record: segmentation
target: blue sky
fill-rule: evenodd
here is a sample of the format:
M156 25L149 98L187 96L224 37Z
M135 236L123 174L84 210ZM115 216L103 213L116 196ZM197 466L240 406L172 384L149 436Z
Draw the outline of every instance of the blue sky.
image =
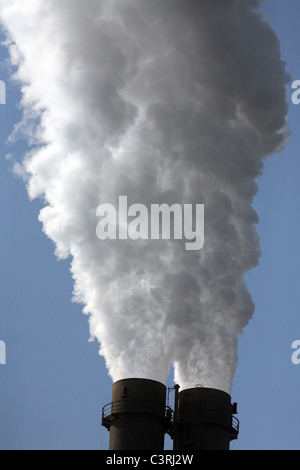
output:
M103 358L99 356L97 342L89 343L88 323L80 305L71 302L73 285L67 261L57 261L52 243L43 233L37 217L42 204L38 201L29 202L23 182L11 173L11 162L4 157L12 151L22 157L25 143L19 142L11 148L6 141L19 117L18 105L20 93L17 87L10 79L10 71L3 63L8 54L2 46L0 76L7 86L7 104L0 106L1 137L0 146L0 210L1 230L0 259L1 293L0 340L5 341L7 350L7 364L0 367L0 449L106 449L108 445L108 432L101 425L101 407L111 400L111 380L107 373ZM298 244L300 233L299 201L300 197L299 129L300 107L291 104L291 88L287 97L290 103L289 118L292 135L283 153L268 160L263 175L258 182L260 190L253 203L261 221L257 227L261 241L262 255L259 266L246 276L246 280L256 306L255 314L239 342L239 360L231 398L239 403L240 436L231 449L300 449L299 411L300 367L291 363L291 343L300 337L300 291L298 287L300 268L300 255ZM280 40L282 55L293 80L300 79L299 61L297 46L300 39L299 24L300 5L298 0L268 0L263 8Z

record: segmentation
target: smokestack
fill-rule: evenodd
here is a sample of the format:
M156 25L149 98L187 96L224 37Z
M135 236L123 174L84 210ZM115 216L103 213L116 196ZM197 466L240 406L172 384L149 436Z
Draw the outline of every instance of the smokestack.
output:
M232 415L236 413L236 404L231 405L231 396L227 393L217 389L198 387L184 390L178 394L179 385L175 385L174 412L168 405L166 408L166 388L162 383L146 379L133 378L116 381L113 385L112 394L112 402L103 407L102 414L102 425L106 427L110 433L109 450L164 450L164 436L167 432L174 441L173 449L184 451L207 450L229 450L230 442L238 437L239 427L239 421Z
M179 393L178 398L177 431L174 441L174 450L229 450L231 441L237 439L239 430L239 421L232 415L236 413L236 404L231 405L231 398L229 394L220 390L210 388L196 387L197 388L187 389Z
M146 379L132 378L117 381L113 384L112 393L112 402L105 406L102 411L102 425L106 427L110 432L109 450L163 450L164 446L165 422L166 391L166 387L159 382Z

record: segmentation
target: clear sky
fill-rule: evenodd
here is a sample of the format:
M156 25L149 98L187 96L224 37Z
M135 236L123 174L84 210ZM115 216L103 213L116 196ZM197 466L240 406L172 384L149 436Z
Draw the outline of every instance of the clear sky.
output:
M96 342L89 343L88 323L80 305L71 302L73 285L67 261L56 261L53 243L42 233L38 215L41 205L38 201L29 202L23 182L12 174L10 160L4 157L11 152L22 157L26 149L21 141L11 147L6 141L19 117L18 105L20 93L15 83L10 80L10 69L5 63L7 56L6 47L1 47L0 77L7 85L7 105L0 105L0 192L0 242L0 287L0 339L6 343L7 364L0 367L0 449L106 449L108 445L108 432L101 425L101 408L111 399L111 381ZM300 393L300 367L291 363L292 342L300 338L299 292L300 256L298 245L300 233L299 201L300 197L299 127L300 123L300 106L291 104L291 87L287 98L290 103L289 118L292 135L283 153L267 160L263 176L259 180L259 192L255 199L255 207L260 219L258 230L261 241L262 255L259 266L246 276L246 280L256 306L255 314L239 341L239 360L234 379L232 399L238 402L240 425L240 436L231 449L300 449ZM293 81L300 78L298 44L300 40L299 23L300 5L298 0L268 0L263 7L280 40L282 56Z

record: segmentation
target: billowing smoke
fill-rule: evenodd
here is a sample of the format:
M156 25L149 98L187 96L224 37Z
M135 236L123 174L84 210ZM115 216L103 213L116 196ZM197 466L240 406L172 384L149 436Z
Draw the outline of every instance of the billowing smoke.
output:
M257 265L260 254L259 242L255 226L259 218L251 206L257 190L257 178L262 172L265 158L282 149L287 135L285 90L287 79L276 35L258 10L261 2L255 0L0 0L1 18L6 29L12 62L16 67L15 77L22 85L23 120L15 128L12 139L23 134L29 139L29 150L23 162L14 166L26 179L30 198L43 198L45 204L39 215L45 234L54 241L58 258L70 257L75 301L82 303L89 318L91 339L97 339L113 380L128 377L147 377L165 382L172 364L176 381L184 388L199 383L229 391L236 365L238 336L252 317L254 305L244 281L244 274ZM98 205L106 203L118 207L119 196L127 196L129 205L138 203L150 208L152 204L205 204L205 243L201 250L186 250L184 240L100 240L96 234Z

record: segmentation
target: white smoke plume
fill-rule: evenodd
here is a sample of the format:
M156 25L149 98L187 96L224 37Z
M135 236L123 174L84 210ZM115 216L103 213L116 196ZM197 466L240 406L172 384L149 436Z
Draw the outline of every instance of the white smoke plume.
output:
M259 219L251 205L257 190L256 178L262 173L265 158L282 149L287 135L285 90L288 79L281 59L278 39L259 11L261 2L256 0L0 0L1 20L6 30L11 59L16 68L15 77L22 85L23 121L16 126L12 138L21 134L29 138L30 149L21 165L30 198L43 198L44 206L39 217L46 235L55 243L57 257L70 258L75 301L82 303L89 318L91 338L98 340L112 380L128 377L147 377L164 382L174 364L174 379L184 388L201 384L230 391L236 365L238 336L252 317L254 305L244 281L244 274L257 265L261 253L255 225ZM176 203L205 204L205 243L202 251L186 251L182 240L99 240L96 235L97 207L102 203L118 204L119 195L126 195L130 204Z

